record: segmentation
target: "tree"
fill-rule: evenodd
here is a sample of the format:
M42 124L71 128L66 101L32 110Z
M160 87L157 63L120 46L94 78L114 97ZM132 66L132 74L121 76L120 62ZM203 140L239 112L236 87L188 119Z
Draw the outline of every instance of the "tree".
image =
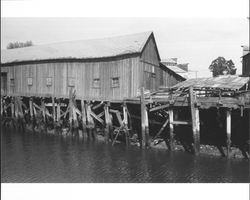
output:
M18 41L14 42L10 42L7 46L7 49L21 48L31 46L33 46L33 42L32 41L20 42L16 42Z
M218 57L217 59L213 60L209 67L209 70L213 73L213 77L214 77L225 74L235 75L236 73L236 69L234 64L232 60L227 60L223 57Z

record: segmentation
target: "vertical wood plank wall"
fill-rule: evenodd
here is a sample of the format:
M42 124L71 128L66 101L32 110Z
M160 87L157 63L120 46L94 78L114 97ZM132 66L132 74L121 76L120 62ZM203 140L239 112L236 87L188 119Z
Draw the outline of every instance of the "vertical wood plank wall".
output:
M54 96L68 96L70 88L69 83L73 81L77 96L85 98L98 98L99 97L110 100L119 100L125 97L131 97L136 95L137 90L139 87L138 79L139 75L139 56L111 61L93 62L73 62L67 63L63 62L59 63L42 63L1 67L1 72L7 72L7 85L8 95L12 95L13 93L23 95L32 95L39 96L56 94ZM119 77L119 87L111 87L112 78ZM100 78L100 88L93 88L93 78ZM47 78L51 78L52 82L52 86L47 86ZM12 78L14 79L14 88L9 84ZM32 85L28 86L28 78L32 78Z
M157 55L156 46L156 45L151 37L147 45L142 53L140 60L141 60L140 63L140 86L144 86L146 90L147 89L148 89L152 91L156 91L159 87L160 85L160 81L161 71L162 71L159 67L159 65L160 61ZM152 73L152 68L154 68L155 74L155 78L152 78L152 76L150 82L150 86L151 87L147 86L146 81L145 72Z

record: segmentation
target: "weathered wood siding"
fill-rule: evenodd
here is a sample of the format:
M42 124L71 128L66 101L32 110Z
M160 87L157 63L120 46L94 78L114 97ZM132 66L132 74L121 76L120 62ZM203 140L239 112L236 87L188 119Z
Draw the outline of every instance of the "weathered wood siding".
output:
M155 43L152 37L151 36L147 44L142 53L140 60L140 67L139 72L140 76L139 78L140 86L142 86L142 84L145 88L146 89L153 91L155 91L159 88L160 84L160 76L162 71L159 67L160 60L159 59L157 53L157 48Z
M161 77L160 82L161 86L166 87L170 87L180 82L181 80L177 78L174 74L170 73L167 71L163 71Z
M76 91L76 96L88 99L99 99L110 100L108 99L117 100L127 97L131 97L136 95L138 83L138 75L139 56L112 61L94 62L86 62L52 63L23 65L19 65L2 67L1 72L7 72L7 77L8 95L18 94L28 96L43 96L54 95L58 97L67 97L72 86ZM119 77L119 87L112 87L112 78L116 77ZM93 81L94 77L100 79L100 87L98 88L93 87ZM52 84L47 87L47 78L51 78ZM28 78L32 78L32 85L28 85ZM14 86L10 86L11 79L14 79Z
M8 95L33 96L43 96L68 97L71 86L76 90L76 97L93 100L119 100L136 96L141 86L152 91L157 90L161 84L160 82L162 74L162 70L159 66L160 62L155 41L151 34L141 54L134 54L129 56L104 59L103 60L83 61L68 62L62 61L47 63L37 61L36 64L18 64L10 66L6 65L2 67L2 71L6 71L7 75ZM112 78L119 78L119 87L112 87ZM100 87L94 87L93 83L94 79L100 79ZM14 79L14 85L11 87L11 79ZM28 81L30 82L32 78L32 84L28 85ZM51 84L47 85L49 79Z

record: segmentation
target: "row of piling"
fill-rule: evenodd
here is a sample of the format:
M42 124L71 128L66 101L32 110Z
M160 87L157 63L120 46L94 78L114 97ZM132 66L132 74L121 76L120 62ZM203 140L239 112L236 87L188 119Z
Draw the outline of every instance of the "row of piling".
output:
M30 124L33 130L37 128L45 132L49 129L59 129L64 134L71 134L81 128L83 134L87 137L96 139L96 129L99 128L102 130L104 141L107 143L112 142L113 146L121 135L123 137L127 145L130 145L134 132L132 124L135 118L140 119L141 125L141 129L137 130L137 138L140 138L139 143L141 148L145 148L150 147L149 123L159 123L161 126L155 137L159 136L167 129L169 133L169 138L166 142L168 147L171 151L175 149L175 145L174 138L175 134L174 125L192 125L193 141L193 149L196 156L200 153L200 126L199 105L192 87L189 90L189 96L191 116L191 121L181 121L174 118L178 113L174 113L174 105L170 103L170 105L161 105L153 107L145 100L144 92L144 88L141 88L140 103L140 108L138 109L138 103L133 105L125 101L113 103L109 101L92 101L81 99L76 99L76 92L72 90L70 91L68 99L57 98L53 96L49 98L27 97L14 96L10 97L1 97L1 117L12 122L13 125L20 127L24 130L27 124ZM227 150L227 157L230 158L231 148L231 110L229 107L226 111L226 126L227 140L226 144ZM153 111L163 111L165 123L156 122L149 118L149 114ZM133 116L128 109L129 106L137 106L137 109L140 110L140 116Z

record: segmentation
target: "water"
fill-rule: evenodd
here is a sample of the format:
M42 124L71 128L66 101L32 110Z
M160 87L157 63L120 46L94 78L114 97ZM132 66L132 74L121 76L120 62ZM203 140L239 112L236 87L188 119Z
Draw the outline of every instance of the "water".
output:
M141 150L136 147L125 148L125 145L117 145L113 147L101 142L95 142L74 138L66 138L50 135L45 135L34 133L19 133L15 131L5 130L1 130L1 136L2 182L51 182L55 183L64 182L70 183L85 182L127 182L165 182L169 183L180 182L249 182L249 162L245 160L228 160L224 158L213 157L205 155L197 157L183 152L169 152L166 150L157 150L155 149Z

